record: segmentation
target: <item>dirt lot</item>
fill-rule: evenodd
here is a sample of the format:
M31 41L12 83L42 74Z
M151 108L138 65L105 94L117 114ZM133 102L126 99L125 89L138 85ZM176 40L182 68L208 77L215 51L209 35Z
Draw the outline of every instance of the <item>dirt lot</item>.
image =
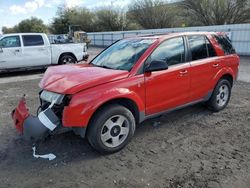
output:
M161 123L158 127L153 126L153 120L145 122L138 126L135 136L128 146L118 153L106 156L100 155L93 150L86 141L71 133L51 137L38 145L38 153L53 153L58 157L52 161L33 158L30 144L26 143L15 131L10 118L10 112L14 107L21 96L26 92L30 109L34 114L38 103L37 94L39 90L38 86L39 78L16 82L0 83L0 187L116 187L206 187L217 188L250 187L250 83L244 82L237 82L234 87L230 104L226 109L218 113L212 113L201 104L164 115L161 119Z

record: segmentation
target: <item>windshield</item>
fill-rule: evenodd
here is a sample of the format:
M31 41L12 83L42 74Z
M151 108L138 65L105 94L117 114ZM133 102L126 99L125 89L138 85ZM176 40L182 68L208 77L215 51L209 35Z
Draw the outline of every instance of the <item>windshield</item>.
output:
M155 40L156 39L126 39L117 42L108 48L95 58L91 63L91 64L102 67L107 68L121 70L125 70L130 71L134 65L142 55Z

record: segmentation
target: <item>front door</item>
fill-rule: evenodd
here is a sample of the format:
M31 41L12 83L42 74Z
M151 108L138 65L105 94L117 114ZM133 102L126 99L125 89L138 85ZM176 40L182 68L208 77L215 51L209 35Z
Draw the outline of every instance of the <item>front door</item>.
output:
M186 62L185 53L185 48L184 41L183 37L177 37L175 38L169 39L160 44L150 56L146 63L150 63L153 60L163 60L167 62L169 67L168 70L166 70L155 72L145 73L146 100L146 115L151 115L171 109L185 104L191 100L189 95L190 91L190 78L189 74L190 68L190 63Z
M0 42L0 69L4 70L5 69L14 68L18 68L23 66L22 61L22 50L21 45L20 38L17 34L16 36L7 36L1 39Z

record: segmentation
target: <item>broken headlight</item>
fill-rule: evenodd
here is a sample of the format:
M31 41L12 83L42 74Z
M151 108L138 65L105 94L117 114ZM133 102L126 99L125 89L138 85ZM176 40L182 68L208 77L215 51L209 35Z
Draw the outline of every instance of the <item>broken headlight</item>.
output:
M51 103L54 102L54 104L58 104L58 105L62 103L65 96L65 95L57 93L44 90L43 90L40 95L40 98L43 100Z

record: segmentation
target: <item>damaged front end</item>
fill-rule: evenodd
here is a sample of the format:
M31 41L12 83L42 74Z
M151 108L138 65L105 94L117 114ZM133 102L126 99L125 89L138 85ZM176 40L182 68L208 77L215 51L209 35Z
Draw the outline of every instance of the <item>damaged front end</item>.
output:
M62 121L61 123L63 109L68 98L63 95L47 91L42 91L40 94L40 101L41 105L38 109L37 116L30 115L29 111L26 105L26 101L24 96L20 101L18 105L12 112L12 118L17 129L19 133L23 134L25 139L29 141L37 141L42 139L51 134L55 134L58 130L62 128Z

